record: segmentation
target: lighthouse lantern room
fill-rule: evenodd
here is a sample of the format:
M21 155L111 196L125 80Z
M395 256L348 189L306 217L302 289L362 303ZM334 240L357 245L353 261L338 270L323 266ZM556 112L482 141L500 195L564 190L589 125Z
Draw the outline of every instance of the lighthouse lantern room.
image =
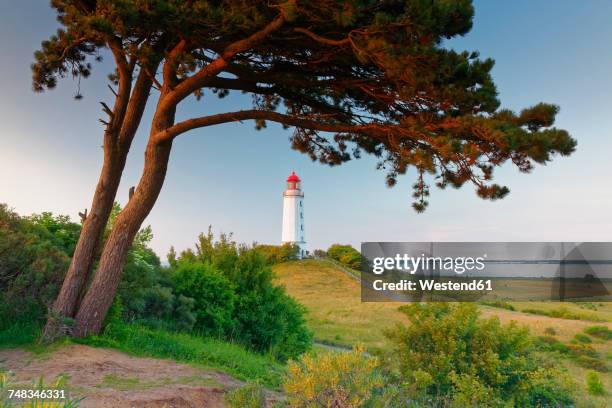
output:
M287 187L283 194L283 211L282 234L282 244L288 243L299 245L299 258L303 258L306 254L305 245L304 216L304 211L303 204L304 194L301 188L301 180L293 171L287 179Z

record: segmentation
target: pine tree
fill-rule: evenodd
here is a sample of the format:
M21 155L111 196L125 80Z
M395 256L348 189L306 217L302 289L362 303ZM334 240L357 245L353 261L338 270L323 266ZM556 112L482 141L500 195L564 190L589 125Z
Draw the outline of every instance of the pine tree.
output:
M443 47L443 41L470 31L474 9L470 1L418 0L393 1L357 0L283 1L121 0L51 0L62 28L41 46L32 67L34 90L53 88L62 76L87 77L104 49L109 49L117 70L110 75L114 100L112 107L104 103L104 162L96 192L69 270L47 326L47 336L53 337L53 320L58 317L75 317L74 336L98 332L113 298L131 242L156 200L163 184L174 138L192 129L237 121L254 121L256 129L264 129L268 121L292 128L291 147L324 164L337 165L365 154L376 155L390 187L412 167L416 175L414 209L425 210L431 181L441 188L473 184L480 197L494 200L504 197L510 190L492 182L494 168L509 161L525 172L557 155L569 155L576 144L566 131L552 127L559 108L541 103L517 113L501 109L491 72L493 60L479 58L478 52L457 52ZM134 133L138 130L147 100L155 99L155 113L151 123L143 174L128 204L120 213L104 247L97 272L88 291L83 295L96 251L114 199ZM192 95L210 104L209 92L221 98L234 91L252 94L252 107L179 121L174 120L177 107Z

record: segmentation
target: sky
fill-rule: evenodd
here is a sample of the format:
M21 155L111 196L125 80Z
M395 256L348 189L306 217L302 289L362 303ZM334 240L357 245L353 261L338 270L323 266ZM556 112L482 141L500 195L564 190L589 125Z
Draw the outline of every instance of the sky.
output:
M356 245L370 241L612 241L612 48L611 2L604 0L578 1L522 0L510 2L476 1L473 31L446 44L456 49L478 50L482 56L497 60L493 72L503 107L518 110L542 101L561 106L556 125L569 131L578 142L577 150L571 157L558 157L546 166L539 166L530 174L521 174L509 164L496 171L496 182L510 186L510 196L497 202L482 201L468 184L459 190L432 190L429 208L420 215L411 208L414 171L400 178L395 188L386 188L384 174L375 169L376 160L366 157L330 169L289 148L289 132L273 124L263 131L256 131L252 123L232 124L191 131L175 140L165 185L155 206L145 223L153 227L152 248L163 258L172 244L178 251L193 246L198 234L212 225L215 231L232 232L237 242L279 243L281 235L282 197L286 177L294 170L303 180L307 249L327 248L332 242ZM23 215L48 211L78 220L78 212L90 206L102 161L102 133L100 101L112 102L105 79L111 68L108 60L94 66L93 76L80 82L81 101L73 100L79 84L67 77L55 90L36 95L31 89L30 68L34 50L59 27L52 10L44 0L0 1L0 201ZM152 113L150 103L130 153L117 198L122 205L127 201L129 187L137 184L143 165L143 154ZM202 102L190 101L179 108L178 119L249 106L243 95L232 95L222 100L206 97Z

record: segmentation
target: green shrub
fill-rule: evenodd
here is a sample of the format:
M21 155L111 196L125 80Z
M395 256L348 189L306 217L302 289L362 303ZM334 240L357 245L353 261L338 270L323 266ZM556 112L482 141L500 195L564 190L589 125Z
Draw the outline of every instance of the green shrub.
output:
M179 295L190 298L194 300L195 329L203 335L221 337L230 335L234 328L233 314L236 297L232 283L212 265L207 263L189 263L181 262L172 277L175 292Z
M492 388L484 385L475 375L465 374L456 374L452 371L450 377L452 382L454 391L452 397L448 399L452 401L452 405L459 407L484 407L501 406L503 402L494 392ZM443 406L444 397L436 397L434 401Z
M55 216L48 212L23 218L11 211L4 205L0 205L0 331L6 323L22 320L40 325L45 321L48 308L55 298L60 288L80 233L81 225L71 222L68 216ZM174 297L167 277L163 274L159 259L148 246L153 234L149 226L139 231L130 250L118 289L116 300L121 304L121 316L125 321L140 320L167 327L189 328L190 317L193 326L193 316L190 316L185 304ZM107 237L120 210L119 204L114 204L104 236Z
M350 268L358 270L361 266L361 260L362 258L360 252L354 249L351 245L332 244L327 251L327 255L331 258L337 261Z
M595 358L598 357L598 353L591 345L587 344L582 344L579 343L575 344L569 344L568 347L571 354L575 356L587 356Z
M324 258L328 256L327 252L323 250L319 249L315 249L313 252L313 256L316 258Z
M235 337L244 344L260 352L271 351L278 359L283 361L289 358L296 358L311 347L312 337L306 327L305 314L305 309L285 293L284 287L273 285L273 275L272 270L258 251L244 249L239 255L234 268L225 274L236 287L236 302L233 316L235 320Z
M250 382L245 385L234 389L226 395L226 401L231 408L265 408L265 394L262 386L255 382Z
M608 372L608 368L606 362L601 360L597 358L586 355L579 355L576 359L577 364L585 368L595 370L601 372Z
M39 336L42 330L42 322L35 320L16 320L12 322L4 323L2 329L0 329L0 347L17 347L23 345L34 343Z
M612 330L610 330L607 326L597 325L595 326L591 326L584 329L584 332L594 337L597 337L605 340L609 340L612 339Z
M552 344L550 348L551 351L553 351L557 352L561 354L570 354L572 351L569 346L560 342L555 342L557 343Z
M557 332L555 328L553 327L548 327L544 330L544 334L551 336L553 336L557 334Z
M43 322L47 312L47 307L53 302L61 284L80 231L80 225L71 222L67 216L53 216L49 213L27 217L22 217L10 210L5 204L0 204L0 331L4 326L17 320Z
M499 406L511 401L545 400L546 390L552 389L568 391L560 395L560 400L565 400L570 393L565 383L555 383L555 376L540 371L541 364L538 360L527 329L518 327L514 322L507 325L501 325L498 318L480 319L478 309L474 304L464 303L457 304L441 303L415 304L400 307L410 322L386 333L392 344L387 360L399 373L399 383L411 388L410 394L429 397L437 401L458 400L457 404L465 403L476 404L471 398L481 401L487 400L490 406ZM418 390L423 390L419 395Z
M592 342L591 338L586 335L581 333L577 333L574 337L575 340L582 343L592 343Z
M556 344L551 345L550 349L551 351L555 351L560 354L570 354L572 353L572 349L566 344L564 344L559 341L560 342L554 343Z
M380 363L377 358L365 356L364 349L358 346L350 352L323 352L316 355L304 355L298 362L290 361L288 367L288 372L284 382L284 388L290 406L294 408L327 407L351 407L376 406L375 401L381 397L384 381L380 371Z
M494 301L484 301L480 302L481 304L492 307L500 308L512 311L515 311L515 307L509 303L501 300L496 300Z
M587 389L590 395L604 395L606 394L604 386L599 373L594 371L588 371L586 377Z
M195 251L184 251L177 260L177 271L189 264L209 265L220 273L230 283L234 296L230 310L231 331L225 331L224 336L259 352L270 352L280 360L297 357L311 347L312 335L306 328L305 309L286 293L283 287L274 284L272 271L269 260L259 247L240 246L231 240L231 235L222 235L216 240L210 229L207 234L200 234ZM176 287L176 293L194 298L197 304L199 300L194 293L188 293Z
M575 386L565 372L552 368L540 368L527 374L527 378L520 383L520 387L523 391L516 400L516 406L527 407L574 407L574 399L572 395L575 390Z
M547 310L532 308L527 308L522 310L523 314L524 313L532 314L564 319L573 320L585 320L598 322L606 320L593 313L581 312L575 312L571 311L564 307L560 307L555 309Z
M299 246L295 244L286 243L280 246L274 245L258 245L254 248L262 254L267 264L272 265L297 259L299 252Z
M536 349L543 351L560 351L552 349L558 344L562 344L555 338L551 336L538 336L534 338L533 343ZM566 351L569 352L569 347Z
M551 345L559 342L555 337L549 336L539 336L536 338L537 342L540 342L544 344Z

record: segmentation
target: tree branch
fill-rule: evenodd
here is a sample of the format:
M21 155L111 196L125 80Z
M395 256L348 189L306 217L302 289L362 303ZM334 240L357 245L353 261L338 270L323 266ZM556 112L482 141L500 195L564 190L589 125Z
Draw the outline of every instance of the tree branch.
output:
M318 42L324 44L334 46L341 46L350 43L350 39L346 38L341 40L334 40L323 37L316 34L304 28L294 28L295 32L301 33L306 35Z
M150 70L156 71L160 61L153 61L147 66L141 66L140 71L135 83L126 111L125 116L126 120L124 120L119 135L120 143L130 143L139 125L148 100L150 91L153 84L153 79L150 74Z
M114 131L119 130L122 125L126 109L130 99L132 76L129 66L122 49L121 41L118 37L113 37L108 40L108 45L114 57L118 72L119 72L119 85L113 109L113 114L107 130Z
M312 98L302 94L295 93L289 90L283 89L276 86L266 87L258 86L256 78L249 80L241 78L234 79L219 77L214 77L207 81L205 87L236 90L262 95L277 95L287 100L293 100L301 102L322 112L335 115L344 118L352 117L351 113L319 100L315 100Z
M176 81L176 74L177 60L181 53L182 54L186 47L187 43L183 37L177 44L169 53L164 66L162 75L163 79L163 83L169 91L173 86ZM160 89L164 86L160 85Z
M234 56L251 48L257 43L282 26L285 20L285 16L283 11L271 22L259 31L244 39L235 42L231 44L222 52L220 56L207 65L200 69L197 73L178 84L165 98L164 102L168 107L175 106L183 99L198 89L202 87L206 80L220 73L229 63Z
M192 129L238 121L259 119L266 120L292 126L327 132L341 132L352 133L367 132L375 129L377 126L373 124L359 125L355 125L340 123L326 123L316 120L279 113L271 111L257 110L244 110L242 111L230 112L185 120L174 125L154 136L157 142L163 142L168 141L185 132Z

